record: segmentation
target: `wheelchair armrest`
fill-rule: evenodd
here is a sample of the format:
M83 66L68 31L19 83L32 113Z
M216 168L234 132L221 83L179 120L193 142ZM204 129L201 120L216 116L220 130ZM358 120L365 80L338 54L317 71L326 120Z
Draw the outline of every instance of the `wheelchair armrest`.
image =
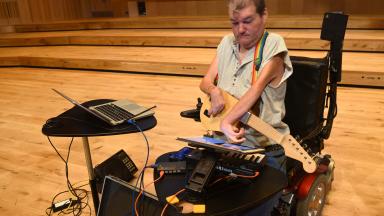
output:
M187 110L180 112L181 117L187 118L191 118L195 120L196 121L200 122L200 110L194 109L190 109L192 110Z
M187 118L191 118L198 122L200 122L200 112L202 104L201 99L202 98L198 98L197 101L196 108L194 109L187 110L180 112L181 117Z

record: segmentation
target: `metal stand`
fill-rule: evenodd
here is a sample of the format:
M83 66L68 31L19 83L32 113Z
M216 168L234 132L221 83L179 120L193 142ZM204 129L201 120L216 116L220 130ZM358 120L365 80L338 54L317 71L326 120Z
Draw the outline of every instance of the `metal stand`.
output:
M88 137L82 137L83 146L86 162L87 167L89 176L89 182L91 190L94 206L95 211L97 215L97 213L99 205L99 198L98 193L96 187L95 173L94 172L92 161L89 144Z

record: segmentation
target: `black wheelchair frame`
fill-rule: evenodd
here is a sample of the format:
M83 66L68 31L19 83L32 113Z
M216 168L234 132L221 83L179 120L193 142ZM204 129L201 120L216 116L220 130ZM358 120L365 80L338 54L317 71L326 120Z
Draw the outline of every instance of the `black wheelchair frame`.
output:
M337 114L337 83L341 81L342 65L342 50L344 37L348 20L348 16L338 12L333 12L324 14L322 29L320 38L324 40L330 41L330 49L327 56L323 59L319 59L291 56L294 70L294 74L288 79L286 99L285 98L286 111L286 115L283 121L289 125L291 133L308 153L313 156L318 165L317 172L309 174L304 172L298 162L288 158L287 165L287 174L289 185L284 191L279 207L275 211L276 215L321 215L326 199L327 194L331 188L331 184L334 178L334 174L335 163L330 155L324 155L320 153L324 146L324 140L329 138L332 131L333 121ZM327 111L326 117L324 117L326 109Z

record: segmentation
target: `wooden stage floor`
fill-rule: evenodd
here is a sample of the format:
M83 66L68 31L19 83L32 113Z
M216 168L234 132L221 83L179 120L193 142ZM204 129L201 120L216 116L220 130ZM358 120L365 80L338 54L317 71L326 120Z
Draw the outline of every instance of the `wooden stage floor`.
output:
M146 106L157 105L156 114L158 125L152 130L145 132L148 137L150 146L150 163L153 163L157 156L165 152L181 148L185 145L174 139L179 136L201 135L204 131L199 124L190 119L184 119L179 116L179 112L186 109L194 108L197 96L201 95L198 88L200 78L176 76L85 71L11 67L13 68L0 68L0 99L2 107L0 111L0 194L1 200L0 207L1 215L45 215L45 209L50 206L51 199L60 191L66 190L64 164L54 151L41 131L42 126L48 118L53 117L72 107L69 103L53 92L50 88L55 88L82 102L93 99L106 98L118 99L127 98ZM335 180L323 213L324 216L381 215L384 210L384 89L377 89L340 87L338 96L338 115L335 120L331 138L327 140L324 152L331 154L336 161ZM89 138L94 165L103 161L119 150L124 149L141 169L145 159L146 146L142 135L136 134ZM75 139L69 162L69 176L72 182L81 184L88 179L81 139ZM53 138L54 143L62 154L66 154L70 139L64 138ZM151 174L149 171L146 175L146 182L150 182ZM148 191L154 191L153 187Z

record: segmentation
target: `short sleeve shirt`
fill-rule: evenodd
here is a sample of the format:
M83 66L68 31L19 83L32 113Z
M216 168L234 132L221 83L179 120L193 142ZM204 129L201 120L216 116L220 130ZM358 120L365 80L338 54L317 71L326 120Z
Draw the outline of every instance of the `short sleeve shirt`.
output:
M271 125L280 132L284 134L289 134L289 128L282 120L285 114L285 108L284 101L286 90L286 81L293 71L287 48L283 39L280 35L273 33L269 33L265 43L261 65L257 73L261 74L266 64L275 56L282 53L284 57L284 65L285 69L284 74L279 84L275 86L268 84L261 95L260 112L259 117ZM217 49L218 67L218 81L217 86L237 98L241 98L249 89L252 86L253 66L255 47L249 50L245 57L240 62L238 44L235 40L235 38L232 34L224 37L219 45ZM246 134L245 136L247 140L243 145L254 146L266 146L275 143L264 136L263 136L253 129L246 126Z

